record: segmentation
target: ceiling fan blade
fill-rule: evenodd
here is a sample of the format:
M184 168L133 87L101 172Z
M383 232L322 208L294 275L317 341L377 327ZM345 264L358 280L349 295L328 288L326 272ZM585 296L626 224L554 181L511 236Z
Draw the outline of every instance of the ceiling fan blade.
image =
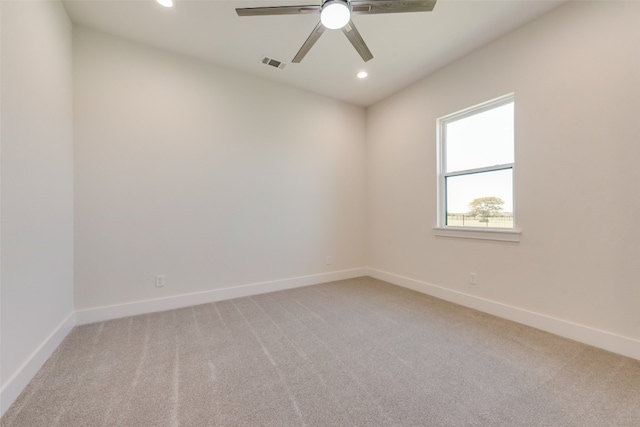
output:
M352 0L351 2L352 11L352 15L367 14L380 14L391 13L414 12L425 12L432 11L436 4L436 0Z
M324 32L325 28L320 21L318 23L307 39L298 52L294 58L293 57L292 63L300 63L305 56L309 51Z
M349 21L349 23L342 28L343 33L345 34L353 46L360 55L365 62L372 60L373 56L354 24L353 21Z
M241 8L236 8L237 16L256 16L279 15L304 14L305 13L317 13L321 11L321 6L315 5L302 5L300 6L288 6Z

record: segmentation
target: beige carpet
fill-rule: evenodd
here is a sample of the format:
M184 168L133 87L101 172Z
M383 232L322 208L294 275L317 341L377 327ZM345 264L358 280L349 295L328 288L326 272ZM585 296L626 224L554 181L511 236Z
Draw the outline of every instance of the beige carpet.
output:
M619 356L369 278L361 278L82 326L74 329L0 421L2 426L458 426L640 426L640 361Z

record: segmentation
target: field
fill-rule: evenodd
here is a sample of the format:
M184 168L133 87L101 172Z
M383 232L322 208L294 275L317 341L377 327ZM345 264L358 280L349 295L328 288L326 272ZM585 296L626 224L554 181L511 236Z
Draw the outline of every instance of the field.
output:
M494 216L486 218L480 218L463 214L447 214L447 226L471 227L494 228L513 228L513 216L510 214L506 214L499 216Z

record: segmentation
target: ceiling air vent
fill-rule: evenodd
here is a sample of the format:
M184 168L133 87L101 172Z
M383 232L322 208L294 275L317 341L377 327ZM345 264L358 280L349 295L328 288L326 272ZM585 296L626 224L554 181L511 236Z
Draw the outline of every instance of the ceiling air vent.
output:
M261 60L262 63L279 69L284 69L286 65L286 64L280 61L264 56Z

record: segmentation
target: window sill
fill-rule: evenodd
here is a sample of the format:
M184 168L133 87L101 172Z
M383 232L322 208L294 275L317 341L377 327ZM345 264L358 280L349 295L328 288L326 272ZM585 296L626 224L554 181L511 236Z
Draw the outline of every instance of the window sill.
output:
M471 239L476 239L511 242L519 242L521 233L519 230L503 229L492 229L472 228L468 227L464 228L460 227L434 227L434 235L442 237L447 237Z

